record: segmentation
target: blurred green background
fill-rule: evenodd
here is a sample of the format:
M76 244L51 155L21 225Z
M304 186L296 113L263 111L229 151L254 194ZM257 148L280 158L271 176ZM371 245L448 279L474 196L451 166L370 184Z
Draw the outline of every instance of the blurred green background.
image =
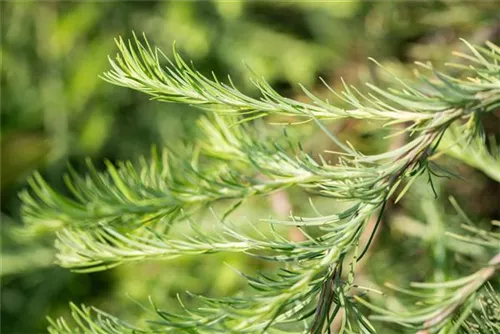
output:
M63 189L61 176L68 161L78 170L84 170L84 157L90 157L95 161L133 159L149 152L151 145L180 147L191 138L199 112L187 106L148 101L148 96L104 83L98 76L108 68L107 56L116 53L113 37L130 37L132 31L146 34L149 40L168 54L175 40L179 51L205 74L213 70L220 78L230 73L236 85L249 94L257 94L250 82L247 66L266 79L284 95L303 100L297 83L301 83L322 95L326 94L317 77L322 77L334 87L339 85L340 76L357 86L369 81L381 84L388 77L366 58L373 57L402 77L409 77L414 60L432 60L438 65L449 59L451 50L464 50L460 36L476 44L489 40L498 43L500 31L500 5L496 2L385 1L375 2L349 1L344 2L176 1L53 2L1 2L1 215L2 222L1 333L43 333L47 323L44 317L66 315L68 302L91 304L132 321L138 320L143 312L126 294L144 303L150 294L164 308L177 308L176 294L186 291L211 295L231 294L246 285L230 266L250 273L267 265L238 254L185 258L179 260L129 265L98 274L75 274L53 265L53 235L41 231L36 238L22 233L17 193L26 186L26 178L37 168L56 189ZM418 224L424 224L429 215L442 215L435 201L416 201L411 198L431 198L426 186L417 186L407 201L392 209L398 216L417 224L412 234L397 224L386 223L365 271L366 280L378 285L388 279L403 284L409 279L428 277L433 267L430 246L418 234ZM466 208L474 215L486 219L500 218L498 204L499 186L479 172L445 159L453 168L473 181L464 184L454 180L439 185L443 194L453 193L459 198L482 198L477 203L469 201ZM290 208L299 213L308 213L307 194L293 191L266 199L254 199L241 209L241 216L255 220L271 213L284 215ZM332 126L364 152L380 151L392 144L384 140L377 124L346 120ZM310 135L305 142L312 151L328 148L329 143L320 135ZM497 136L500 132L498 118L493 116L486 129ZM317 199L316 206L331 206L330 201ZM403 265L412 260L415 266L409 271ZM397 249L389 246L395 239L400 241ZM448 258L447 270L454 270Z

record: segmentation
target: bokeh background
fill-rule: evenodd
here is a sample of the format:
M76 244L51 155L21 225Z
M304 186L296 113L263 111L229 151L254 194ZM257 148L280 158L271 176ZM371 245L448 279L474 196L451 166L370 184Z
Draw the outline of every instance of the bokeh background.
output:
M230 73L235 84L248 94L255 95L257 90L250 84L248 67L265 78L282 94L299 99L305 98L296 83L302 83L321 96L327 94L317 78L321 77L337 88L342 77L350 83L361 86L367 81L383 85L388 75L366 59L371 56L402 78L410 76L414 60L433 61L438 67L451 58L451 50L464 50L460 36L473 43L500 40L500 3L493 1L467 2L415 1L333 2L189 1L15 2L1 2L1 218L2 222L1 309L1 333L40 333L48 326L45 317L67 316L68 302L91 304L134 322L145 316L132 298L145 303L149 294L164 308L177 309L176 294L187 290L208 295L226 295L247 287L232 267L248 272L264 268L265 264L238 254L226 254L123 266L107 272L92 274L75 274L53 265L53 235L42 231L35 236L23 234L17 193L27 186L27 178L36 168L57 189L63 189L62 177L68 162L78 170L84 170L84 157L91 157L94 161L134 159L149 152L151 145L180 147L191 139L199 112L187 106L150 101L145 95L105 83L98 76L108 69L107 56L116 53L113 37L130 37L132 31L146 34L149 40L169 54L175 40L179 52L205 73L216 72L220 78ZM440 228L454 220L445 211L447 194L451 193L464 203L468 213L483 220L499 219L499 185L479 172L451 159L444 158L441 162L467 178L468 182L453 180L439 183L440 200L434 200L424 182L418 183L405 201L390 208L390 218L385 220L374 251L363 266L364 280L378 286L387 280L403 284L409 280L433 277L437 260L444 274L451 275L455 269L456 256L445 248L445 258L436 259L434 242L424 235L429 221L437 221L435 239L443 235ZM252 221L271 214L284 215L291 209L298 213L308 213L307 195L299 190L251 201L239 213ZM377 152L397 144L384 139L378 125L357 120L333 123L332 128L364 152ZM306 127L303 133L308 150L319 151L332 145L315 129ZM500 132L497 114L487 120L487 132L498 137ZM331 206L330 201L317 199L316 206Z

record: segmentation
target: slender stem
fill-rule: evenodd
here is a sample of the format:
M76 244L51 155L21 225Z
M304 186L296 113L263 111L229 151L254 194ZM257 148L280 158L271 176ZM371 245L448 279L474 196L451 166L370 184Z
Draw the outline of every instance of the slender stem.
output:
M430 329L434 326L438 325L460 308L463 304L470 296L481 288L487 281L493 277L500 264L500 253L498 253L488 262L488 266L485 267L476 272L476 279L472 281L457 291L458 298L452 303L444 308L432 318L428 320L424 323L424 329L417 332L417 334L429 334L431 333Z

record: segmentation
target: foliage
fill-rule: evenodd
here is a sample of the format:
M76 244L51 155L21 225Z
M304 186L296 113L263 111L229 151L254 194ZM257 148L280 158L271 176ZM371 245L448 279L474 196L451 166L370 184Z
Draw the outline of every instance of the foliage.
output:
M40 333L47 325L45 316L70 318L67 301L94 306L136 325L154 317L129 300L128 295L144 303L150 295L158 305L174 313L182 310L176 297L180 292L185 308L197 307L196 299L185 295L184 291L203 296L222 297L249 290L245 279L238 271L252 275L275 270L279 264L240 252L226 252L205 256L190 255L164 261L130 261L111 270L86 274L76 273L54 266L53 226L30 225L28 231L21 230L19 190L28 186L26 178L36 168L56 192L68 195L62 176L68 160L80 176L86 172L85 156L90 156L98 172L106 171L105 159L113 162L149 153L151 144L176 150L172 162L190 159L192 141L198 134L196 118L201 114L186 104L150 102L141 94L107 85L97 76L107 68L106 55L113 52L112 37L135 30L146 33L150 40L168 46L176 39L179 53L196 62L196 69L205 74L230 74L235 85L251 97L258 95L258 90L248 79L247 64L281 94L302 101L308 100L296 82L302 83L318 96L326 96L328 90L316 80L319 75L336 90L342 90L341 76L356 87L367 80L381 87L390 84L393 76L365 58L371 55L402 79L410 75L413 60L430 59L439 69L451 50L467 51L467 47L456 37L463 37L475 44L489 39L498 44L498 5L494 2L309 2L208 2L151 1L146 4L139 2L0 2L1 65L1 230L2 240L1 291L1 333ZM489 142L470 145L447 145L457 140L445 133L435 167L444 167L465 178L433 178L433 185L439 197L435 199L424 175L416 179L404 198L395 205L388 203L370 249L356 267L356 283L385 291L385 295L370 294L369 299L392 310L404 311L405 297L384 288L383 283L389 281L402 287L408 281L453 279L479 270L489 254L481 247L446 237L445 230L463 234L456 226L461 223L445 199L451 193L480 227L490 229L488 222L499 218L498 204L499 188L494 179L497 164L483 153L493 152L495 140L499 141L498 112L485 114L482 120ZM268 195L246 198L224 222L246 235L260 237L252 226L268 235L269 225L258 218L273 216L282 221L291 209L296 216L310 217L344 210L352 203L332 200L296 187L288 187ZM340 140L349 142L364 154L380 153L400 146L405 136L387 138L393 127L382 127L381 122L345 119L324 123ZM327 160L335 161L335 156L323 151L338 151L336 144L326 139L315 122L287 128L288 141L300 136L304 151L314 157L322 153ZM179 239L197 233L189 226L194 225L211 235L230 202L223 200L210 203L217 216L200 209L191 216L192 224L172 224L169 233ZM286 141L259 120L255 134L287 146ZM292 240L303 240L303 232L293 226L282 224L274 226L278 233ZM383 333L400 333L402 328L378 321L376 328ZM272 114L266 117L266 123L287 123L298 119ZM362 246L368 240L371 224L361 237ZM317 236L316 227L304 227L309 236ZM482 152L482 159L470 159L473 152ZM468 148L467 154L455 155L458 148ZM331 329L335 333L339 325L337 316Z
M116 332L168 332L182 330L188 332L329 332L333 321L343 310L339 332L374 333L375 328L364 314L362 305L381 315L370 317L428 331L468 329L465 321L473 306L473 298L494 275L498 262L498 239L495 233L471 229L483 239L461 239L491 247L492 259L474 274L457 279L433 283L414 283L417 288L430 289L431 293L397 288L403 292L420 299L426 307L406 312L394 312L366 301L362 296L372 290L355 283L358 261L366 255L389 199L400 200L419 176L427 176L431 187L441 168L434 161L443 137L451 127L457 127L460 135L453 141L462 145L466 162L469 143L485 145L480 119L500 106L500 47L488 42L485 47L467 45L470 53L457 55L469 64L453 63L461 75L451 75L436 70L429 64L419 64L428 73L418 74L418 81L410 84L395 78L401 88L385 90L369 83L367 92L345 84L341 93L324 84L337 100L325 100L302 88L312 102L308 103L283 97L260 77L252 81L261 94L260 98L249 97L238 90L229 78L227 84L205 76L186 63L174 49L173 62L166 57L167 67L162 67L163 53L136 39L127 43L118 38L119 54L102 78L112 83L144 92L161 101L190 104L206 111L198 124L203 133L191 149L191 158L185 160L168 151L159 154L154 151L149 159L143 158L136 167L131 162L106 163L106 172L99 172L89 163L89 173L83 177L72 171L64 178L71 196L56 193L37 173L30 181L32 191L22 193L24 218L30 226L46 225L57 229L58 262L65 267L84 272L104 270L129 262L223 252L240 252L280 265L274 274L263 272L255 276L243 274L253 291L230 297L216 298L192 295L200 306L175 313L163 311L151 303L158 317L139 328L96 309L72 305L73 315L81 331ZM233 223L235 208L252 196L270 194L289 187L300 187L311 193L350 203L344 211L307 217L292 215L289 220L268 219L269 231L258 228L246 233L241 224ZM405 125L398 135L407 137L408 143L381 154L364 154L332 134L322 122L346 118L380 121L386 126ZM328 152L339 162L333 163L322 155L316 158L306 153L302 145L285 135L277 139L272 134L265 137L247 124L253 120L274 114L291 117L295 123L312 121L337 145L339 152ZM221 214L214 212L218 222L213 231L205 231L197 226L196 213L220 200L232 202ZM305 235L305 241L293 241L283 237L276 229L283 225L297 226ZM51 322L50 333L76 332L62 319ZM190 223L192 234L178 234L170 230L181 221ZM366 244L360 244L360 238L367 228L371 235ZM490 165L479 155L475 155L479 165ZM378 217L374 225L369 227L370 217Z

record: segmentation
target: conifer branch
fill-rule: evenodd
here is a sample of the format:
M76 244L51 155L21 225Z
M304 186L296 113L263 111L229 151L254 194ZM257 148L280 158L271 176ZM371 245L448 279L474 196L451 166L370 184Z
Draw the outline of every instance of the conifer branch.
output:
M455 333L467 317L462 315L471 311L472 306L486 284L494 277L500 267L500 233L477 228L461 209L455 199L451 198L451 202L461 217L466 223L461 227L472 235L468 236L452 233L446 233L451 237L470 244L482 246L488 251L494 251L491 259L481 268L471 275L443 282L421 283L411 283L411 289L399 288L389 283L385 284L389 288L406 295L416 297L423 306L402 312L395 312L381 308L367 302L359 297L354 298L378 314L370 318L374 320L397 323L418 330L417 334L425 334L437 331L444 328L455 327ZM440 295L436 295L435 291L440 291ZM492 223L498 226L498 221ZM461 317L461 321L455 322Z
M440 149L446 154L466 163L470 166L480 170L495 181L500 182L500 147L497 143L494 136L487 138L481 133L475 135L469 131L465 133L460 133L461 129L451 126L443 140L444 139Z
M455 78L434 70L431 65L418 63L424 68L432 71L436 77L432 79L420 76L423 86L409 85L396 78L397 82L404 87L400 90L383 90L368 83L371 92L367 94L362 93L357 89L344 83L344 92L337 93L325 83L330 92L340 101L354 109L345 109L336 107L329 102L314 95L304 87L300 86L313 103L304 103L281 96L263 79L251 80L263 95L258 99L246 96L237 89L229 77L229 84L221 83L213 74L213 79L208 78L187 64L173 48L173 60L171 60L158 49L152 49L146 39L143 44L135 35L134 40L127 43L120 38L115 41L120 52L115 60L109 59L113 69L103 74L103 78L111 83L143 92L152 95L154 99L167 102L185 103L222 114L281 114L289 116L311 117L330 119L353 118L384 121L390 124L409 122L414 123L407 130L423 130L439 127L460 116L466 108L468 114L477 111L490 111L499 106L500 79L498 77L500 56L499 47L491 43L487 43L488 48L474 47L464 41L474 55L457 54L459 57L467 59L471 64L469 69L462 64L448 64L451 66L472 71L477 76L464 79ZM167 60L168 67L162 67L161 60Z
M471 275L454 280L444 282L428 283L412 283L413 289L408 290L387 284L388 287L405 294L418 297L420 300L425 301L425 306L418 309L395 313L375 306L368 303L359 297L355 297L357 301L370 308L381 315L371 316L373 320L392 322L405 325L418 330L418 334L430 333L431 330L435 331L452 322L457 311L469 301L482 288L485 283L493 277L500 264L500 253L494 256L488 263L486 267L482 268ZM434 291L438 289L446 294L437 296Z
M411 85L395 79L403 88L386 90L370 85L368 94L345 84L342 93L331 91L347 109L335 106L302 88L312 103L303 103L281 96L263 80L253 80L262 97L253 98L243 94L234 85L207 78L187 64L174 49L172 61L136 38L127 44L120 38L117 43L120 52L115 61L110 60L112 69L102 76L109 82L144 92L162 101L190 104L209 111L198 123L205 135L197 143L190 164L165 151L161 156L154 152L149 160L142 159L138 167L128 162L113 164L108 162L106 172L98 172L89 162L89 173L85 178L72 171L65 179L71 196L58 195L37 173L31 181L32 191L22 193L24 218L29 223L62 227L58 234L59 264L80 271L104 270L127 262L169 258L191 254L207 254L217 252L240 252L285 264L276 275L245 276L253 290L241 296L225 298L196 297L202 307L175 314L163 311L153 305L158 318L144 329L138 329L102 312L72 305L73 315L81 330L99 332L136 332L163 333L181 331L201 333L216 332L282 332L285 325L296 324L300 331L326 331L340 307L345 311L341 331L372 333L376 330L358 308L360 302L385 315L379 319L414 324L440 325L492 276L491 268L446 284L452 291L444 299L417 313L398 315L369 304L352 293L359 238L369 220L397 192L396 202L403 196L418 176L427 173L432 181L430 162L446 132L454 125L476 138L480 113L490 112L500 105L500 48L488 42L486 48L469 46L472 55L458 55L469 61L470 66L451 64L472 75L465 79L435 71L430 64L419 64L435 74L432 78L419 74L419 82ZM270 225L317 226L321 234L303 241L291 242L274 232L253 237L242 232L222 219L217 223L222 232L214 236L201 231L192 223L193 236L174 237L168 234L168 226L175 221L188 220L199 210L223 199L233 200L237 203L251 196L268 194L293 185L332 199L352 201L352 206L343 212L315 217L292 217L287 221L269 220ZM281 143L269 143L244 123L267 114L278 114L305 118L316 123L342 150L337 164L329 163L321 156L317 159L305 153L299 144L292 143L286 138ZM320 119L352 118L383 121L387 125L406 123L410 141L401 147L378 155L364 155L326 131ZM346 255L355 253L348 283L339 279ZM63 320L51 323L51 333L67 333L72 331ZM164 57L169 66L162 68L160 55ZM240 114L252 114L247 119Z

